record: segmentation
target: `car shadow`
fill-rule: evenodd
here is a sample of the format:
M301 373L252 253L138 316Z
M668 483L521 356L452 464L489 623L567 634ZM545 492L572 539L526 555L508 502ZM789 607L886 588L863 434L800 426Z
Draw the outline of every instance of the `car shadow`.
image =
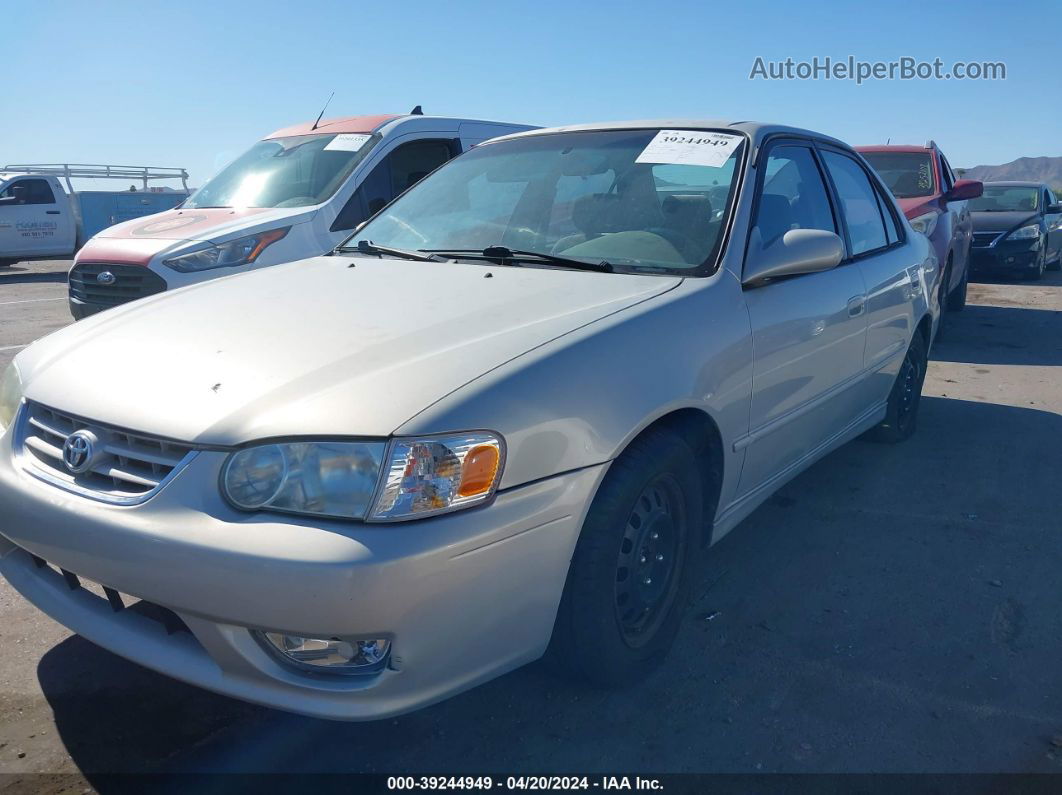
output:
M963 313L949 313L946 317L946 327L933 346L929 358L934 361L992 365L1062 365L1062 311L1021 306L969 304Z
M76 765L103 794L112 790L112 773L303 772L449 773L749 772L1001 770L1001 759L1020 759L1025 773L1052 763L1026 759L1029 737L1057 731L1062 689L1056 675L1062 644L1055 585L1062 548L1057 513L1057 443L1062 437L1062 415L1050 411L925 396L917 434L902 445L850 442L789 483L705 555L676 645L658 673L627 691L602 691L555 678L536 663L417 713L367 724L334 723L285 714L207 693L122 660L75 635L45 653L36 671L62 741Z
M43 271L16 266L0 268L0 287L6 284L33 283L68 283L68 270L41 272Z

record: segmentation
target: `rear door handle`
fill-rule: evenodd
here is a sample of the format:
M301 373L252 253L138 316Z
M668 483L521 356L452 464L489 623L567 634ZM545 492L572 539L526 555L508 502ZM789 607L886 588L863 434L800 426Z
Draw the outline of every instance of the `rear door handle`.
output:
M857 317L863 313L865 309L865 296L860 295L853 297L848 300L848 313L850 317Z
M45 212L47 213L45 214L55 215L59 215L61 211L55 210L50 210Z

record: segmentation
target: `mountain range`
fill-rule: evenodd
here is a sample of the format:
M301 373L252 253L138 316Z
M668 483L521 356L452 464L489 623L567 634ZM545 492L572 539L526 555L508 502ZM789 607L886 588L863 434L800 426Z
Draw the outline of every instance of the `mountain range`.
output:
M964 178L986 181L1005 181L1009 180L1045 182L1055 188L1062 189L1062 157L1023 157L1002 165L980 165L972 168L960 169Z

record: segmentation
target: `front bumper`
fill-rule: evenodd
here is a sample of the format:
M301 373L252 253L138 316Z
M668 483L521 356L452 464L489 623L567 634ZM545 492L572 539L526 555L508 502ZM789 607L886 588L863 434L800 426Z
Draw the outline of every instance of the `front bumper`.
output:
M0 439L0 571L23 596L64 625L107 649L165 674L226 695L293 712L332 719L361 720L383 718L425 706L538 658L548 645L572 553L584 515L607 465L600 465L503 492L489 506L418 521L383 526L236 513L217 496L217 476L226 454L207 450L148 501L136 507L109 506L64 491L25 474L11 458L11 433ZM255 641L251 628L311 636L382 637L392 640L390 667L376 674L346 677L304 673L281 664ZM132 610L115 611L107 601L63 578L58 568L174 612L191 632L174 632Z
M1041 250L1039 244L1034 247L1027 242L1002 242L990 247L970 247L970 267L973 272L982 273L1016 273L1034 271L1038 266Z

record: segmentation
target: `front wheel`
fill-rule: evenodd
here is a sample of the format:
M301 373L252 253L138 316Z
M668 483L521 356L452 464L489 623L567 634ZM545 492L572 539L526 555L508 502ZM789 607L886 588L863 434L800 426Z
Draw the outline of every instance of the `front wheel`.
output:
M893 443L905 440L915 432L922 388L927 371L927 355L925 342L920 332L916 331L896 378L888 400L886 416L882 423L870 431L869 437L876 441Z
M575 550L546 660L554 668L604 687L626 686L644 678L663 661L677 634L687 600L692 556L702 518L703 488L695 455L681 437L667 430L652 430L633 442L610 467L591 505Z

